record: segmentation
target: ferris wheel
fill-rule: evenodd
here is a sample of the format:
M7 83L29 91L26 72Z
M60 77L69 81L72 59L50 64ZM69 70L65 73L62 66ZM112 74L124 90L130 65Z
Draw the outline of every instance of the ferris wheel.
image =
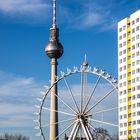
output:
M52 111L57 113L58 120L54 123L58 126L58 133L54 139L55 140L85 140L83 139L89 140L93 140L96 132L96 128L101 127L112 131L116 129L117 132L117 119L118 115L117 112L118 108L117 93L117 80L103 70L99 70L98 68L91 68L86 61L85 61L80 68L74 67L72 70L68 68L66 73L62 72L60 77L56 77L56 81L48 87L42 93L42 97L38 98L39 104L36 106L38 110L35 114L37 115L36 124L36 129L39 129L39 136L41 136L42 140L49 140L50 127L55 124L51 124L50 119L50 112ZM51 91L56 84L58 87L58 92L55 96L57 100L57 110L51 110L50 104L51 94L53 94Z

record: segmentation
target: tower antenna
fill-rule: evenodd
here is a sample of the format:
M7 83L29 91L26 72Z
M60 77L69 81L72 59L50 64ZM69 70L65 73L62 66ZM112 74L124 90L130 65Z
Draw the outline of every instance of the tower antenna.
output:
M53 23L52 27L55 28L56 28L56 0L53 0Z

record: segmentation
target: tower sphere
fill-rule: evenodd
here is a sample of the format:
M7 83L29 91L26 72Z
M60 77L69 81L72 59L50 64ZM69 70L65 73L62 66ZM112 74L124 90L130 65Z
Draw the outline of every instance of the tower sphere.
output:
M45 51L48 56L48 57L52 59L53 58L57 59L61 57L63 53L63 47L61 43L59 41L59 37L58 39L59 35L59 29L57 28L51 28L50 31L50 39L48 44L46 45L45 50Z

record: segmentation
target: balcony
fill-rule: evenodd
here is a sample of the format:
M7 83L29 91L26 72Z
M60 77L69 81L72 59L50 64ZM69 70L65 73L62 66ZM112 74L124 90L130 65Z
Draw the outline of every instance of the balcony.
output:
M132 126L131 125L129 126L128 127L129 132L131 129L132 131Z
M127 24L130 24L130 18L127 19Z
M132 114L132 110L130 108L128 111L128 114Z
M128 64L130 65L131 64L131 60L128 60Z
M131 81L131 76L128 76L128 81Z
M129 33L131 32L131 28L129 26L127 29L128 34Z
M131 89L131 84L128 84L128 89Z
M127 55L129 58L131 56L131 52L128 52Z
M131 92L128 93L128 98L132 97L131 96Z
M132 139L132 135L130 134L128 134L128 139Z
M129 42L127 45L128 50L129 49L131 48L131 44Z
M132 118L128 118L128 122L132 122Z
M129 35L127 38L127 40L131 40L131 36Z
M128 103L128 106L131 106L132 104L130 100Z
M131 72L131 68L128 68L127 71L130 72Z

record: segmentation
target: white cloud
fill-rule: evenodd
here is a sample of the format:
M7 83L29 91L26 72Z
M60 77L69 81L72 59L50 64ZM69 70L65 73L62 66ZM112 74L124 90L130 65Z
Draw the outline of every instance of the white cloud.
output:
M48 17L48 14L47 14L50 9L50 4L48 3L44 3L43 0L0 0L0 11L3 15L22 20L22 21L26 21L26 20L31 22L33 20L37 22L44 20L45 17L45 21Z
M112 26L108 26L106 25L110 25L111 18L112 12L111 13L112 7L116 4L115 0L111 0L111 1L108 0L104 2L95 0L94 2L86 2L79 3L78 1L70 2L64 2L64 4L60 3L58 6L58 10L59 22L63 23L64 22L68 27L76 29L82 29L82 30L98 26L100 31L105 31L114 29L114 25ZM46 23L52 12L52 1L48 0L47 1L41 0L0 0L0 11L3 15L11 18L14 19L13 22L29 23L34 24L39 24ZM67 3L75 3L77 6L79 10L73 8L73 10L70 5L67 5ZM104 5L107 4L106 6Z
M0 78L1 76L0 83L0 125L1 129L3 127L34 127L34 125L33 121L34 117L33 114L35 110L36 98L39 97L41 89L42 89L43 82L38 82L33 79L34 78L29 78L18 76L8 73L1 71L0 72Z
M107 16L108 16L108 10L105 9L103 5L98 5L98 3L94 2L88 2L90 3L85 3L81 5L81 12L79 12L76 14L72 16L70 23L71 24L73 25L72 28L80 29L84 30L95 26L99 26L105 24Z

